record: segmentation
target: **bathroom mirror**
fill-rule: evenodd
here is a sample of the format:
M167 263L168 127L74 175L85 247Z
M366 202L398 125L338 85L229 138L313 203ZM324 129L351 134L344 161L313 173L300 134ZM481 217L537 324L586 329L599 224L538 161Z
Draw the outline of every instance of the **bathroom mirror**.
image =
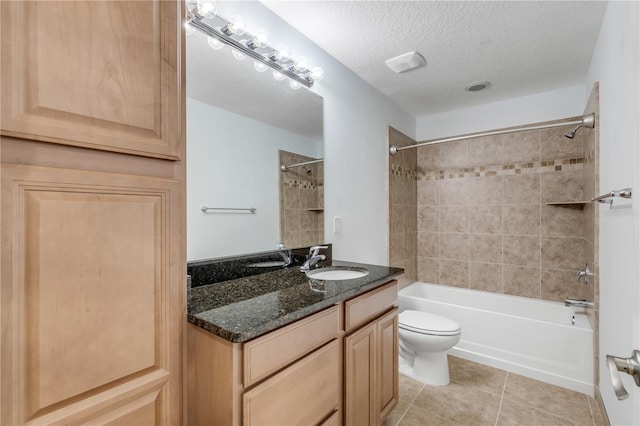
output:
M215 51L210 45L206 35L196 31L186 36L187 128L187 257L189 261L251 253L276 249L281 241L289 246L308 245L322 242L323 232L316 232L315 237L301 235L302 227L312 226L316 231L322 215L322 163L306 168L296 166L285 173L280 170L281 162L300 159L318 159L323 157L323 101L320 96L302 87L296 90L289 88L289 79L276 80L271 69L261 72L256 70L252 59L237 60L228 46ZM203 213L201 206L216 208ZM300 191L315 188L314 194ZM285 233L285 228L295 233Z

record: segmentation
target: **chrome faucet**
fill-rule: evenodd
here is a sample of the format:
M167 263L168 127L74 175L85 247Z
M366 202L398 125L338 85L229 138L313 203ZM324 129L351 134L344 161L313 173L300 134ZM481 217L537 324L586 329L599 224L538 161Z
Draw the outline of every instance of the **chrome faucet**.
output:
M578 273L577 277L577 281L580 282L583 278L584 280L584 284L589 286L590 282L591 284L590 277L594 275L589 269L588 265L589 264L585 263L585 268Z
M569 306L583 308L594 308L594 303L586 300L584 299L576 299L566 298L564 302L565 306Z
M278 253L282 258L284 263L283 266L285 268L289 266L293 263L292 250L285 249L283 250L278 252Z
M326 256L322 254L318 254L320 250L329 248L327 246L311 246L309 252L309 254L306 260L300 268L301 271L306 273L312 268L316 266L320 261L326 260Z

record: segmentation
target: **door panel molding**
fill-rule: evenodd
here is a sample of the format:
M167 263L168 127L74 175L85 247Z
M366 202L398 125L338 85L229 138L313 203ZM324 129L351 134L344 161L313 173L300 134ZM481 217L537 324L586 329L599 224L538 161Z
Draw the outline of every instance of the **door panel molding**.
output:
M157 395L143 403L130 405L131 413L120 410L123 419L153 419L156 424L170 423L170 407L180 407L183 310L174 308L173 304L184 306L184 270L175 263L181 259L181 244L173 244L172 237L181 235L181 183L171 179L46 167L3 164L1 172L2 256L0 281L1 337L0 383L2 394L1 424L17 424L54 418L65 423L72 419L96 417L106 413L104 406L114 407L130 403L140 394L155 388Z
M182 48L180 23L183 12L180 1L151 0L142 2L76 1L2 2L2 54L1 110L3 135L21 138L166 159L181 159L183 101L181 62Z

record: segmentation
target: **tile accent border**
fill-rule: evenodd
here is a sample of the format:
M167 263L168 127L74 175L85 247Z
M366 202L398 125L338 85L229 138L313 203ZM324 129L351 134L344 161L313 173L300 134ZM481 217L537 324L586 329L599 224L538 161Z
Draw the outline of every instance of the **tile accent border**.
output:
M305 181L294 179L284 179L283 183L285 187L293 188L308 189L315 190L324 186L322 183L317 183Z
M391 164L391 175L398 176L412 180L423 181L466 178L475 177L502 176L520 174L547 173L576 170L582 170L586 158L573 158L569 159L549 160L542 161L506 164L502 165L488 166L469 168L451 169L432 171L424 171L420 172L409 170L398 165Z

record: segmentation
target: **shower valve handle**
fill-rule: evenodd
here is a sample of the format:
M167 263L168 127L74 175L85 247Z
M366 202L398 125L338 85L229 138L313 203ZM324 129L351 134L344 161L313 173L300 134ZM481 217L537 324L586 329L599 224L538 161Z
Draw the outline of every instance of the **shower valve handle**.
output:
M621 380L619 372L623 372L633 376L635 381L636 385L640 387L640 351L634 350L632 354L629 358L622 358L610 355L606 355L607 366L609 370L616 397L620 400L626 399L628 394Z

